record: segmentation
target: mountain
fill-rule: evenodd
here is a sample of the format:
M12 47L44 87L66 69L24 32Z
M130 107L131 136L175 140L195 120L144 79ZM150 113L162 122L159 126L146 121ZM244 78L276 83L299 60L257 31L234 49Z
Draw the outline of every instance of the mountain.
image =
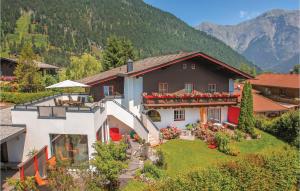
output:
M299 41L300 33L300 10L289 11L276 9L267 12L255 18L236 25L220 25L209 23L203 23L195 28L198 29L221 40L234 49L245 56L249 60L263 69L278 72L288 72L295 64L299 64L300 50L300 45Z
M147 4L140 0L50 0L1 0L1 44L3 48L2 54L10 56L19 51L19 46L27 40L32 40L35 49L40 55L45 62L60 65L67 65L69 56L75 54L79 54L96 50L100 50L105 46L105 42L108 36L115 35L130 39L137 50L140 58L184 51L201 51L206 53L236 67L244 63L254 67L249 61L221 41L203 32L197 30L180 20L170 13L162 11Z

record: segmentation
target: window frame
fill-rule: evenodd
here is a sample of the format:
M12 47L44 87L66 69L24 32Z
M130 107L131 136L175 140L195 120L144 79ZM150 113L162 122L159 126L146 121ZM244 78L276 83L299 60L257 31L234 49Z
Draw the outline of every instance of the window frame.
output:
M196 69L196 64L194 63L191 64L191 69L194 70Z
M188 82L187 81L184 85L184 89L186 93L193 93L194 89L194 83ZM192 89L191 88L191 92L188 92L186 87L188 86L186 85L191 85Z
M222 116L221 112L222 112L220 107L208 107L207 110L207 119L209 120L213 119L214 120L218 120L219 124L221 121L221 114ZM214 117L211 117L212 116Z
M159 82L158 85L158 92L162 94L168 93L168 83L166 82Z
M175 121L185 121L185 109L175 109L173 113L174 122Z
M211 84L208 84L208 92L212 93L217 92L217 84L213 83L209 83ZM213 87L215 88L210 88Z
M103 95L106 96L113 96L114 94L114 86L112 85L103 85ZM108 88L108 95L106 95L106 88ZM111 95L110 93L111 91Z
M187 64L185 63L182 64L182 69L185 70L187 69Z

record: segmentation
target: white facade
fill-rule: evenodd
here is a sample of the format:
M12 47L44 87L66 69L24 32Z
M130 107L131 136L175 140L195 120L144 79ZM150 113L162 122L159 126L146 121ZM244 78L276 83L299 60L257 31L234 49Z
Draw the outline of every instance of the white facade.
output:
M185 119L180 121L178 121L174 120L174 110L177 110L175 109L154 109L159 112L161 119L161 121L159 122L154 122L157 127L160 128L165 128L169 126L175 127L179 128L184 129L187 124L195 123L201 121L200 113L200 109L198 108L182 108L185 112ZM227 121L227 117L228 107L213 107L216 108L220 108L221 110L221 122L223 122Z

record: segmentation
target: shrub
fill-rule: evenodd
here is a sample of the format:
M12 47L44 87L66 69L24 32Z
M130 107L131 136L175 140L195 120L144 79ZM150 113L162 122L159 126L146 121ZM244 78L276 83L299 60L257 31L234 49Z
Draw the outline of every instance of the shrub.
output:
M185 175L179 175L173 178L165 179L153 186L151 190L177 191L192 190L217 190L219 191L224 190L228 191L233 190L297 190L297 176L299 173L299 168L297 152L294 150L289 149L277 152L266 155L253 155L255 154L248 155L238 160L222 163L215 167L208 168L204 170L199 170L191 172Z
M217 143L218 147L218 150L224 153L227 153L228 151L229 150L228 145L230 141L230 139L227 134L226 134L222 132L217 132L215 135L215 139Z
M159 167L165 169L167 168L167 164L165 158L165 153L160 149L158 149L156 154L157 154L158 159L155 164Z
M144 164L144 169L143 167L142 173L148 178L154 179L158 179L162 177L163 175L163 171L153 164L152 165L151 161L146 161Z
M43 97L46 97L54 94L54 92L50 91L44 91L46 92L28 93L10 92L0 92L0 98L1 102L9 102L17 104L20 104L28 102L39 99Z
M234 131L234 137L233 135L234 140L239 141L239 142L243 140L244 134L243 132L237 129Z
M22 182L20 179L12 178L14 177L6 179L6 181L10 187L11 185L15 191L33 190L37 190L37 187L36 186L34 177L28 176L30 177L25 177L25 178Z
M228 145L228 149L226 154L228 154L232 156L237 156L240 152L239 148L232 143Z
M256 124L255 122L256 127L260 129L270 133L287 142L290 144L299 148L300 140L300 125L299 110L295 110L297 111L291 111L284 114L279 117L273 119L269 119L264 117L257 117L256 120Z
M96 142L93 146L95 150L95 153L93 153L93 159L92 157L91 163L94 168L94 172L96 177L99 177L103 183L104 184L110 183L109 184L110 189L116 188L118 184L118 179L121 172L126 166L125 162L124 162L126 155L126 150L124 145L118 145L114 143L104 144L105 143Z
M180 130L178 128L174 127L166 127L168 128L164 128L160 129L161 134L162 132L163 138L168 140L178 138L180 135Z

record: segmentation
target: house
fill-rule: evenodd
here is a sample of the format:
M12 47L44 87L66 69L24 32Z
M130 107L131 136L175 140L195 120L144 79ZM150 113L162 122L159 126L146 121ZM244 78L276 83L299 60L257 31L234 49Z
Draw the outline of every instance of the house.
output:
M18 63L17 60L9 58L4 58L2 56L0 61L1 63L1 69L0 73L1 77L12 77L14 76L14 72ZM48 74L54 75L58 73L57 72L59 68L56 66L40 62L36 61L35 62L40 72L42 72L43 75Z
M300 87L300 75L298 74L280 74L267 73L259 75L254 79L249 80L249 81L252 85L253 89L257 90L257 91L261 92L261 94L267 97L288 107L299 107L300 101L299 97Z
M254 113L260 115L264 115L268 117L275 117L280 115L283 113L288 111L290 109L287 107L262 95L259 91L252 89L253 103L253 109ZM243 84L238 83L236 84L235 85L235 92L240 95L241 95L238 100L240 102L241 102L242 96Z
M185 129L185 125L199 121L205 124L210 118L221 123L227 121L229 107L238 105L238 95L234 93L234 79L249 79L253 77L201 52L189 52L148 58L134 62L130 60L126 65L85 78L79 81L90 86L89 90L94 99L92 103L87 102L88 94L59 94L21 105L15 105L11 112L12 118L12 124L24 124L26 128L26 133L23 140L24 146L20 152L22 157L15 157L13 161L24 161L28 152L33 149L39 149L48 148L49 157L54 155L62 159L71 158L73 164L77 164L92 157L93 149L92 145L96 141L106 142L112 139L111 133L119 133L123 136L127 135L133 130L143 139L153 145L157 144L159 140L159 129L169 126L174 126Z

